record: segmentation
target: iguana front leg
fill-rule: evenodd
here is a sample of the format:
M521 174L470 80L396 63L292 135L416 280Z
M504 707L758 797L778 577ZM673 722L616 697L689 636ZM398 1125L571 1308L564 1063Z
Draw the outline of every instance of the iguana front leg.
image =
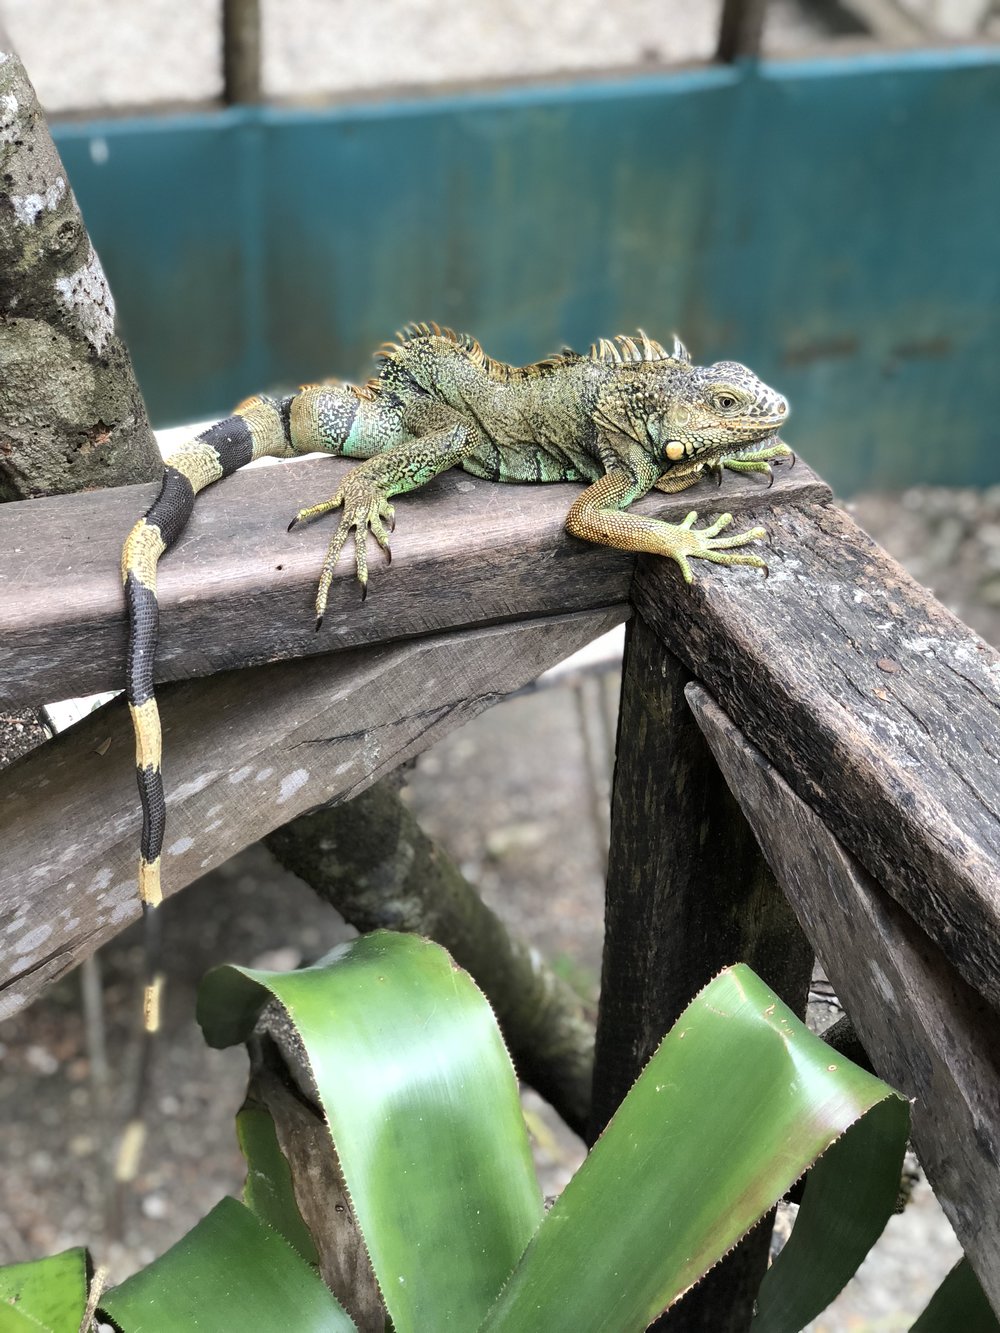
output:
M644 551L669 557L676 561L686 582L694 582L688 559L699 558L723 565L747 565L768 570L765 561L755 554L732 550L749 542L766 538L766 530L758 527L722 538L717 534L733 520L731 514L723 514L707 527L699 530L692 527L698 515L692 510L680 524L675 525L655 518L621 512L623 508L648 490L651 484L623 469L613 469L586 489L567 513L566 527L575 536L623 550Z
M773 480L771 461L776 462L791 458L793 465L796 457L789 446L781 441L759 450L751 450L727 456L712 464L706 464L706 470L716 473L718 481L721 485L722 469L728 469L740 474L761 473L767 474L769 487Z
M391 496L415 490L469 455L476 446L476 436L465 423L459 423L397 445L365 461L348 473L338 491L326 502L301 510L292 521L288 529L342 507L343 515L331 541L321 571L315 605L318 631L324 615L336 564L352 530L355 535L355 556L356 576L362 587L362 601L366 597L368 580L367 535L369 530L391 561L388 529L394 528L394 508L389 502Z
M779 462L789 458L794 465L795 453L783 442L779 441L774 445L758 450L751 450L723 457L715 461L701 464L694 471L678 474L672 470L659 477L655 483L655 488L666 493L675 493L688 488L709 475L713 476L717 485L721 485L724 469L729 469L738 473L766 473L770 483L774 480L770 462Z

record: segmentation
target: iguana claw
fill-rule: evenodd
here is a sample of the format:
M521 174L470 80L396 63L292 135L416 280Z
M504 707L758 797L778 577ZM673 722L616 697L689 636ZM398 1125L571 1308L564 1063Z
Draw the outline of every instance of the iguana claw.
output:
M329 545L321 570L315 605L318 631L322 623L336 564L352 530L355 535L355 554L356 576L361 585L362 601L366 599L368 582L367 537L369 530L386 555L387 564L392 561L386 522L394 531L394 510L385 492L357 471L347 476L339 490L326 502L300 511L292 521L290 528L301 522L306 522L342 507L344 513Z
M733 521L731 514L723 514L705 528L699 530L692 528L698 514L692 510L679 525L663 524L664 531L657 532L661 542L660 551L676 561L686 583L691 584L694 577L688 562L690 558L705 559L713 563L724 565L745 565L763 569L767 578L769 571L767 564L756 554L732 550L751 541L768 539L766 530L760 527L719 538L718 533Z

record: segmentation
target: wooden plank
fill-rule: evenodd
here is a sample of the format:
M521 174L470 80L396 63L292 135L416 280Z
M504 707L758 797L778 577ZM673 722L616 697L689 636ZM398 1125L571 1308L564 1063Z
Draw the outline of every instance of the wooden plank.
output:
M996 1006L1000 1001L1000 657L904 572L842 510L821 505L775 510L766 517L774 545L767 582L740 571L706 571L690 592L679 587L651 562L640 563L633 589L636 607L791 786L942 949L960 974Z
M810 939L879 1074L913 1100L912 1135L920 1160L995 1310L1000 1311L1000 1036L995 1013L957 974L940 949L926 937L897 903L869 876L702 688L690 686L687 693L694 714Z
M165 777L169 822L164 853L164 891L170 894L301 812L324 802L347 799L454 728L625 618L628 609L622 605L600 611L493 627L285 663L169 686L162 691ZM0 774L0 844L4 853L0 883L0 1019L28 1003L46 983L64 973L139 915L135 880L139 826L132 737L125 705L119 698Z
M741 960L752 965L799 1015L804 1015L813 955L687 707L683 692L689 673L664 649L658 637L636 615L628 624L612 808L612 829L606 904L606 926L589 1140L594 1142L667 1031L697 992L726 965ZM711 1275L654 1325L659 1330L713 1329L720 1333L747 1328L767 1261L770 1226L756 1229Z
M240 472L199 496L189 528L161 565L159 587L163 615L157 679L168 680L481 624L609 606L627 599L634 558L570 537L563 528L565 514L580 490L575 486L499 486L453 471L398 502L391 568L374 552L369 597L363 605L346 554L319 636L312 610L316 581L333 525L330 519L287 534L287 523L300 508L331 495L350 463L315 458ZM0 505L0 703L45 702L121 686L126 626L118 571L123 537L156 494L154 485ZM719 492L708 482L678 498L658 494L642 503L643 510L677 517L699 505L707 515L761 504L761 480L727 476ZM806 502L829 494L825 486L802 464L778 469L766 504Z

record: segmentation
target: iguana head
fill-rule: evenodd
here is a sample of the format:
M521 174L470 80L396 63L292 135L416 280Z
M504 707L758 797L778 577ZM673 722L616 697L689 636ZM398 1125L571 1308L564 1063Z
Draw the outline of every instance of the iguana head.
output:
M788 407L786 399L768 386L746 367L736 362L720 362L710 366L689 366L664 379L662 403L652 410L647 423L648 434L661 447L665 464L705 462L762 442L774 435L787 419Z
M675 337L672 352L640 334L641 342L623 336L594 345L589 360L613 367L614 373L593 410L593 419L615 451L636 442L666 473L681 474L772 439L788 417L788 401L741 364L727 361L708 366L694 366L685 346Z

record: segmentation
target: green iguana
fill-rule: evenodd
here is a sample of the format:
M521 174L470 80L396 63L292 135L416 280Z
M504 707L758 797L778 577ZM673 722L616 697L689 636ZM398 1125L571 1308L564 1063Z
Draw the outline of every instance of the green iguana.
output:
M366 460L350 472L329 501L300 511L289 527L341 508L342 515L322 567L316 601L318 631L338 558L353 529L357 578L366 594L368 532L390 559L391 497L416 489L453 465L494 482L589 482L568 512L566 522L570 534L618 549L658 553L676 561L686 582L692 582L690 558L767 568L760 556L735 549L767 536L761 527L720 538L732 516L724 514L707 527L695 530L693 511L679 524L621 512L652 488L677 492L722 469L770 472L770 461L792 456L776 435L788 412L786 400L737 362L695 367L678 339L670 352L644 334L599 341L585 356L569 350L521 369L493 360L473 338L418 323L381 348L378 374L360 387L336 383L311 385L286 398L254 397L167 458L161 492L124 542L122 570L129 621L127 694L136 737L138 782L143 812L139 889L146 926L148 971L144 1004L146 1032L157 1030L162 976L159 969L160 856L165 827L160 724L152 685L158 625L156 574L158 559L180 535L192 511L197 492L255 459L319 452ZM133 1121L120 1156L118 1178L130 1179L141 1141L141 1126Z

